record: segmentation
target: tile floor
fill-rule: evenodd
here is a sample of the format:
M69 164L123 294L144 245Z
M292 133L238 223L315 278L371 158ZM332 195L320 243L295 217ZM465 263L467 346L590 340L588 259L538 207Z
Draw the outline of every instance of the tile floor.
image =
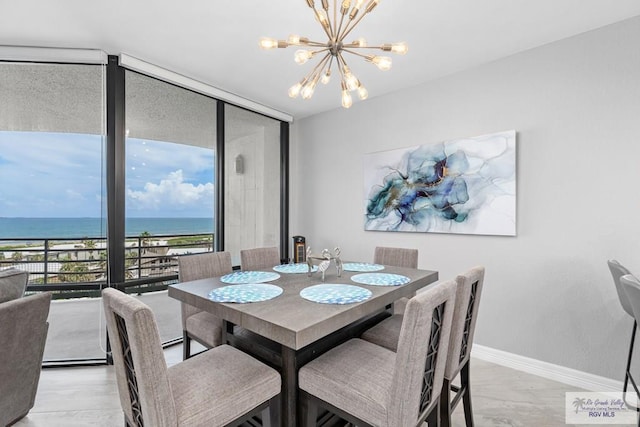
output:
M580 391L570 386L473 358L471 364L471 376L475 424L479 427L544 427L565 426L565 391ZM42 373L35 405L28 415L17 423L15 427L46 427L123 426L123 420L112 366L45 369ZM182 346L174 346L165 351L167 362L170 365L181 361ZM465 426L461 404L456 410L453 418L454 426Z

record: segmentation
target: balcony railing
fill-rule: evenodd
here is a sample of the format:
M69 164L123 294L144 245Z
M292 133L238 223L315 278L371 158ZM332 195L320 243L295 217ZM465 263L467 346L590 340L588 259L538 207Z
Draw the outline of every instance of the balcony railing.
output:
M11 267L30 272L27 291L54 291L54 298L70 298L92 296L97 296L99 292L108 282L108 251L106 238L102 237L80 238L20 238L0 239L0 270ZM176 234L172 235L134 236L125 239L125 280L124 287L130 292L145 292L159 290L176 281L178 277L177 256L189 253L212 251L214 234Z

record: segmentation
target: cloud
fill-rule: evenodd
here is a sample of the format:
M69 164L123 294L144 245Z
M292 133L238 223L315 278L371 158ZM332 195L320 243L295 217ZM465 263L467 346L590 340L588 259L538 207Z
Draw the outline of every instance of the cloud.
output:
M195 184L186 182L183 175L183 171L180 169L170 173L158 183L147 182L142 190L127 189L127 205L129 209L140 211L148 211L161 210L165 212L188 211L199 212L208 207L210 216L212 211L214 196L214 186L212 182Z

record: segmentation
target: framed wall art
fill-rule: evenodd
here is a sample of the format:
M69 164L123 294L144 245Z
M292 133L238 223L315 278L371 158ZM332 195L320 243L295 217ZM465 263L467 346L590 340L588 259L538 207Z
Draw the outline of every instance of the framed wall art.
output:
M511 130L477 137L464 138L364 155L365 230L411 232L425 232L516 236L516 130Z

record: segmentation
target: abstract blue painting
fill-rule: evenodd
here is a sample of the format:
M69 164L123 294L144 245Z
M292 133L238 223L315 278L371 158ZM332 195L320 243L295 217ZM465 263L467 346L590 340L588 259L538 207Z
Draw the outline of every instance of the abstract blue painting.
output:
M366 154L364 159L365 207L365 230L471 234L516 236L516 134L515 129L477 137L459 139L376 153Z

